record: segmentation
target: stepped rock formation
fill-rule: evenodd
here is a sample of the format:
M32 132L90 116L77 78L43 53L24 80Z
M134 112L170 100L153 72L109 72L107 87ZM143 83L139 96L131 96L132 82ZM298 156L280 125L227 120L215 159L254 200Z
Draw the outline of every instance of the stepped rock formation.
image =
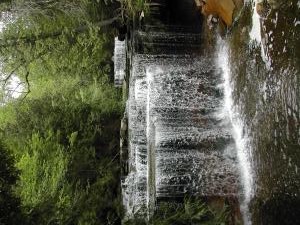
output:
M177 201L187 195L198 196L208 199L230 199L237 206L240 187L235 147L228 123L218 115L222 107L223 98L220 71L214 61L212 55L204 54L202 43L202 29L201 25L203 21L192 0L157 1L161 5L150 11L150 17L145 19L145 25L141 28L134 28L130 40L127 40L127 53L129 69L125 79L128 83L129 94L127 103L128 129L128 146L124 146L123 157L124 153L128 153L128 158L122 161L126 162L122 183L123 199L128 217L137 216L145 218L146 214L151 215L160 201ZM175 6L185 9L178 12Z

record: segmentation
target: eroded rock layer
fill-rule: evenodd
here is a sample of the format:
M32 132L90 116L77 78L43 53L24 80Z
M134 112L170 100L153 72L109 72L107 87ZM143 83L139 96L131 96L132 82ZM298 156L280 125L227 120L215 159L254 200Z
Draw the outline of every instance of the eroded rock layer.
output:
M152 17L150 23L146 23L138 29L133 32L132 50L129 83L129 93L127 105L128 123L128 174L122 182L124 202L128 215L138 214L143 215L153 209L157 201L177 199L189 195L208 197L237 197L239 191L238 172L233 140L230 131L230 127L220 115L223 102L223 95L220 87L221 81L220 72L215 64L212 56L203 53L201 42L201 29L191 29L197 24L171 23L169 19L158 17L156 21ZM185 1L193 5L194 1Z

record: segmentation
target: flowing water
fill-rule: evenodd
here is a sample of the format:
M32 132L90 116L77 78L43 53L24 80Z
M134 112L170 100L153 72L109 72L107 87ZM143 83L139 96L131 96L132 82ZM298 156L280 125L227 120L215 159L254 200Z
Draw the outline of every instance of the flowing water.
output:
M267 9L265 18L257 15L252 1L246 2L236 26L223 40L219 39L215 44L215 52L208 53L205 49L201 28L195 29L193 24L189 26L173 21L166 23L151 22L133 31L131 42L126 44L129 67L126 80L129 90L126 113L128 117L128 157L126 161L126 171L122 180L123 200L128 218L134 215L151 216L160 201L170 201L189 195L208 197L228 197L240 200L245 224L298 224L300 178L299 174L300 158L300 115L299 42L300 34L299 1L294 0L289 3L281 4L279 9ZM125 45L115 53L124 52Z
M128 216L152 214L158 201L171 201L182 198L186 195L223 198L227 197L237 199L240 194L239 172L238 172L236 152L230 124L228 118L220 114L223 108L222 72L215 64L213 54L203 54L201 42L201 29L177 24L166 24L160 25L146 24L143 30L136 30L134 34L134 44L135 48L131 58L131 69L129 79L129 94L127 106L128 124L128 174L123 181L123 198Z
M232 131L235 142L235 151L237 152L238 164L240 173L241 183L243 187L243 197L241 203L241 209L243 216L244 223L250 225L251 223L251 218L248 206L253 195L254 184L253 181L253 169L251 164L252 152L252 148L250 143L248 131L244 125L244 121L240 113L241 113L237 105L233 101L234 89L235 85L233 80L232 80L229 61L229 48L226 42L220 39L219 39L217 43L218 46L217 51L216 64L222 69L224 97L223 114L227 116L232 126Z
M236 157L232 138L228 124L216 115L222 104L222 95L218 85L220 81L220 73L213 64L211 58L202 56L190 55L161 55L135 54L133 60L133 68L129 84L130 88L128 104L129 136L129 165L131 173L126 182L131 190L128 204L133 205L137 210L141 207L153 204L157 198L172 198L181 197L188 193L204 196L229 196L238 194L238 186L236 166Z
M126 67L126 50L125 41L119 41L117 37L116 39L115 37L114 59L113 57L114 63L114 83L116 87L121 87L124 80Z
M300 113L299 109L300 103L300 53L300 1L295 1L273 1L278 3L278 8L266 7L261 17L256 13L254 3L246 4L237 26L224 41L219 42L220 47L218 52L219 64L222 68L226 86L225 93L234 130L236 134L237 152L240 165L245 196L244 203L249 206L252 214L252 224L299 224L300 203L299 199L300 177L298 170L300 163L300 126L299 119Z

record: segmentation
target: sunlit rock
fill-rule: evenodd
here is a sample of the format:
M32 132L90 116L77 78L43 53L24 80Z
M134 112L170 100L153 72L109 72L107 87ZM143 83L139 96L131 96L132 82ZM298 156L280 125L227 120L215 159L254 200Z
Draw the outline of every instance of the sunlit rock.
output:
M201 11L203 15L207 16L212 15L221 18L222 21L228 26L229 26L232 24L233 18L233 12L235 8L235 4L234 4L233 0L201 0L203 1L196 0L196 5L201 7Z

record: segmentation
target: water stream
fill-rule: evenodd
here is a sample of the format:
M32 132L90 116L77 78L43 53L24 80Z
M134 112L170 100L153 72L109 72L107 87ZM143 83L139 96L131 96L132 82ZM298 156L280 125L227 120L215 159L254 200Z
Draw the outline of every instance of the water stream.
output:
M236 26L226 39L217 39L215 52L205 52L200 28L193 32L192 26L187 27L180 24L147 24L141 29L134 30L132 43L126 47L130 49L127 111L128 119L128 169L122 182L124 203L128 218L134 215L151 216L160 201L173 201L186 195L238 199L245 224L297 224L299 200L300 180L298 169L300 165L300 122L299 41L300 33L299 26L299 2L293 1L289 4L282 4L281 11L269 9L267 17L263 18L256 13L254 3L247 1Z
M161 31L159 27L151 26L146 35L144 31L135 31L136 38L139 42L136 52L132 56L129 84L129 92L127 113L128 117L128 138L129 170L123 184L124 205L129 216L151 214L154 210L156 203L162 201L171 201L182 198L186 195L238 199L240 192L239 174L238 170L236 152L230 124L227 118L220 116L223 104L222 74L220 68L216 66L213 55L201 53L201 46L199 42L202 34L196 33L186 33L187 27L177 26L169 27L167 31Z
M129 185L137 185L132 197L135 207L139 205L150 204L157 198L176 198L188 193L206 196L215 196L236 195L238 186L236 166L236 159L232 145L232 138L228 126L216 117L216 113L221 106L222 99L218 85L220 81L219 74L209 58L184 55L136 55L133 60L133 71L130 82L129 105L128 111L129 119L129 137L130 165L135 181Z
M234 127L239 162L241 166L242 181L245 193L244 203L250 207L252 224L299 224L299 210L300 203L299 199L300 181L298 170L300 163L300 126L299 122L300 76L299 67L300 27L296 21L300 21L299 1L271 1L279 3L273 8L270 0L270 5L264 8L260 16L256 11L256 7L253 2L245 5L237 26L233 32L222 42L218 52L220 57L219 64L223 69L223 73L225 80L225 95ZM246 224L251 223L247 219Z
M230 66L228 56L229 58L229 48L227 44L224 40L219 39L217 45L217 51L216 64L221 67L222 70L223 82L222 86L224 90L224 107L222 113L224 117L229 119L232 126L232 132L235 142L235 149L237 153L239 169L240 171L241 183L243 187L243 193L241 203L241 211L243 215L244 224L251 224L250 214L248 206L252 197L254 193L253 172L253 168L251 168L252 151L251 146L249 139L248 132L244 125L244 121L241 115L238 105L235 105L233 99L235 83L231 76Z

